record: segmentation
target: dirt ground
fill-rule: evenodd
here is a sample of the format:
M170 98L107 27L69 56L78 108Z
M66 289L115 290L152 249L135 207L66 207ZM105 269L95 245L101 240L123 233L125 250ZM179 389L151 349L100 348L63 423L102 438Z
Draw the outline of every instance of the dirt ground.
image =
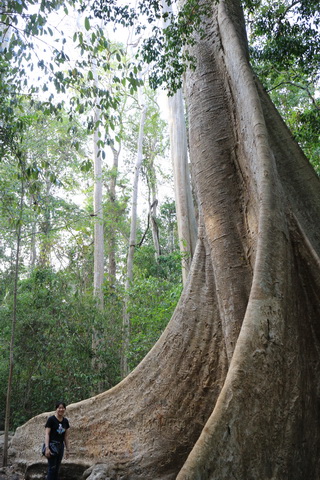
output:
M5 467L0 467L0 480L23 480L24 476L15 472L13 467L9 467L3 468ZM0 457L1 463L0 465L2 465L2 457L1 459Z

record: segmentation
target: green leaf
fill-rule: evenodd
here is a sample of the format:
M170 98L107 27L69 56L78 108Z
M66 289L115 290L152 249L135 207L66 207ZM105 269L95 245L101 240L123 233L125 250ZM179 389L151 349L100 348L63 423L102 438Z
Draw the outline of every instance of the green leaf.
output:
M85 23L85 28L87 31L90 30L90 23L88 17L86 17L85 20L84 25Z
M24 7L21 1L21 4L20 2L16 2L15 7L16 12L20 14L22 13Z

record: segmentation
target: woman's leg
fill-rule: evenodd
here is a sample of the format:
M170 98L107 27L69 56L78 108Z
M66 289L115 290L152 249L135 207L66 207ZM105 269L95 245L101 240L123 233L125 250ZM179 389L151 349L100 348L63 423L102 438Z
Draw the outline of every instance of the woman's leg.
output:
M48 471L47 480L57 480L58 476L58 473L57 456L50 456L52 457L48 458Z
M48 459L48 471L47 480L58 480L59 471L63 455L64 450L62 446L60 453L58 455L52 456Z
M59 454L56 458L57 458L56 469L56 480L58 480L59 476L59 472L61 463L62 461L64 450L63 445Z

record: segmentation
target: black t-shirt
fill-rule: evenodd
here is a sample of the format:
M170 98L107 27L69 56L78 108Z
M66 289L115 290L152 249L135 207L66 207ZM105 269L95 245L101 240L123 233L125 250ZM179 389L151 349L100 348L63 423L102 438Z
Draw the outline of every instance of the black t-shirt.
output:
M45 427L46 428L50 428L50 441L57 441L61 443L63 443L65 435L66 430L70 427L68 419L64 417L62 421L61 422L57 419L55 415L48 417Z

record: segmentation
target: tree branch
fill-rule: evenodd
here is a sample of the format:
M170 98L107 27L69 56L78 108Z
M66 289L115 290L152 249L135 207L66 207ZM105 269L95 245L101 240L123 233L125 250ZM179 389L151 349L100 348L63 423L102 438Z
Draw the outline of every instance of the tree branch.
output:
M308 87L305 87L303 86L290 81L284 81L267 90L268 93L284 85L290 85L303 90L307 93L309 98L310 98L316 109L320 110L320 106L317 104L316 100L311 93Z

